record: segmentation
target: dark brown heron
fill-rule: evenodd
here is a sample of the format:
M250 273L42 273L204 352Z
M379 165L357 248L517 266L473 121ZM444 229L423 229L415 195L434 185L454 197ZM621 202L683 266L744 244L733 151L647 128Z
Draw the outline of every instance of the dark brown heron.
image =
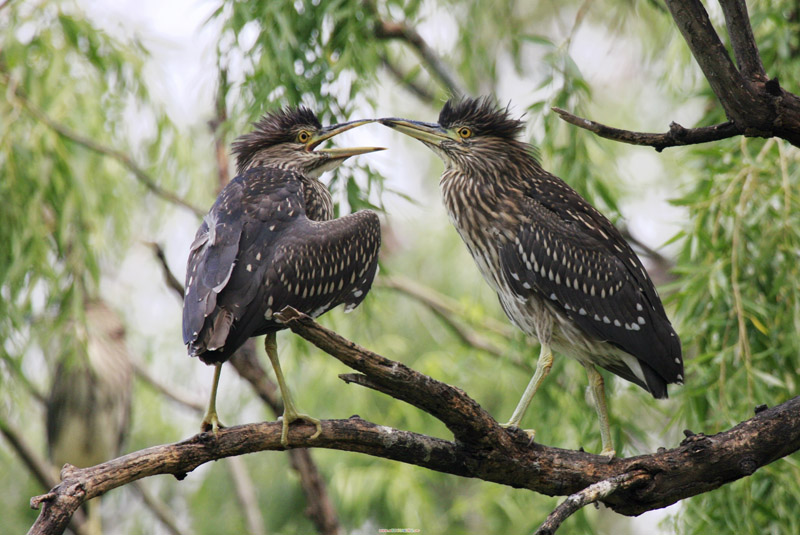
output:
M109 460L119 455L128 429L131 405L133 369L125 341L125 331L120 317L101 300L87 302L85 309L85 322L74 322L73 329L77 349L61 357L55 372L46 411L46 422L48 453L53 464L60 468L66 463L79 467L93 466ZM88 510L87 533L94 535L102 532L100 513L100 497L85 504Z
M216 367L209 407L202 424L203 430L217 429L220 425L214 406L221 365L250 337L266 334L265 348L273 366L284 403L282 443L288 445L288 424L301 418L318 427L313 439L322 431L319 420L298 412L281 371L277 353L276 332L284 327L273 315L289 305L315 318L343 303L349 311L364 299L375 277L381 236L378 215L366 209L334 220L331 194L318 178L323 172L334 169L349 157L384 149L370 147L348 148L317 148L320 144L340 133L371 121L364 120L323 127L309 108L283 109L265 116L255 124L255 130L239 138L232 147L237 159L238 175L223 189L201 225L191 246L187 267L183 316L183 338L190 355Z
M540 341L541 351L534 374L506 427L518 427L531 399L552 367L551 349L575 358L585 367L600 423L603 455L615 455L610 434L603 380L596 365L640 386L657 398L667 398L667 384L683 382L683 366L680 343L644 266L614 226L565 182L541 168L530 145L516 139L524 125L487 98L447 101L436 124L393 118L380 120L384 124L423 142L446 163L440 183L449 216L485 278L497 293L503 309L514 325Z

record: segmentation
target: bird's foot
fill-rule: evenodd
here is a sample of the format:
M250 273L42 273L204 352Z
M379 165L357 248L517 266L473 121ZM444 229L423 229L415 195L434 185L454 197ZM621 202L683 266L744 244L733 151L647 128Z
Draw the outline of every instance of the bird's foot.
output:
M617 452L613 449L609 447L603 449L600 453L600 455L608 458L609 460L615 457L616 453Z
M218 430L225 427L219 420L216 411L210 409L205 415L203 420L201 423L201 432L212 432L216 435Z
M295 421L299 420L303 420L316 426L316 431L310 438L311 440L316 439L322 432L321 421L306 414L294 412L289 414L285 411L283 416L279 418L282 422L281 443L283 447L288 447L288 435L289 425Z
M506 429L515 429L513 428L519 429L525 433L529 437L531 445L534 441L535 435L536 433L534 429L523 429L519 428L518 424L510 421L504 424L500 424L500 426Z

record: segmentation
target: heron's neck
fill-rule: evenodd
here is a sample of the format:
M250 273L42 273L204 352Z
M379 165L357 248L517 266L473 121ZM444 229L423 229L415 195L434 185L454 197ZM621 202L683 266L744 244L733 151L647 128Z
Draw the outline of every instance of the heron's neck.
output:
M303 189L303 194L306 207L306 214L309 219L317 221L324 221L331 220L334 216L332 197L329 191L325 185L315 178L302 175Z

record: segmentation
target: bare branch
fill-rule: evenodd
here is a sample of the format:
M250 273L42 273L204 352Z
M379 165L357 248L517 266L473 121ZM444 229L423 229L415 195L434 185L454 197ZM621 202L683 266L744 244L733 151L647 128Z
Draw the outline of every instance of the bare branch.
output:
M417 53L429 72L445 87L449 94L456 97L465 94L460 83L456 79L447 65L427 43L414 28L402 22L387 21L380 18L373 0L364 0L364 6L375 19L374 34L379 39L398 39L408 44Z
M727 28L738 67L745 78L766 81L767 77L752 30L745 0L719 0L724 14Z
M153 242L148 242L161 266L165 281L168 287L174 291L182 300L184 297L184 287L171 271L168 265L164 250L159 243Z
M462 325L456 320L455 315L465 319L466 314L462 307L454 300L447 296L404 277L396 276L389 276L376 279L375 286L395 290L418 301L424 305L440 318L464 344L495 356L506 359L515 365L529 371L532 367L528 362L524 362L476 332ZM506 325L489 318L485 318L481 326L505 338L510 338L513 334L512 330Z
M227 461L237 494L245 517L249 535L266 535L266 530L264 524L256 498L256 491L252 481L241 457L229 457Z
M735 52L743 72L738 71L713 27L707 13L700 0L665 0L669 11L727 116L746 137L781 137L796 146L800 146L800 97L784 90L775 78L768 80L760 74L763 69L747 18L747 12L742 0L728 0L722 3Z
M399 83L411 93L424 102L433 105L435 104L435 96L426 88L412 80L405 74L393 63L385 56L381 56L381 60L383 65L395 79Z
M145 505L172 535L185 535L173 520L174 513L166 508L163 503L152 495L141 481L137 481L132 484L134 489L138 492L142 500Z
M338 515L329 496L323 479L316 464L307 449L291 449L287 451L292 468L296 470L300 479L300 484L307 499L308 504L305 513L315 525L319 533L323 535L338 535L340 531ZM283 413L283 404L276 385L268 377L256 354L255 340L251 338L229 359L229 363L234 367L241 377L249 382L257 394L271 409L276 416Z
M741 71L737 68L715 30L701 0L665 0L669 12L730 121L712 126L687 129L673 122L668 133L663 134L635 132L613 128L575 116L563 110L553 108L563 120L612 140L637 145L653 146L658 152L668 147L716 141L740 135L766 138L777 136L800 148L800 97L783 89L776 78L768 80L752 32L744 0L721 0L735 55Z
M564 520L585 506L602 500L618 490L639 481L645 481L649 479L649 475L643 471L632 471L593 484L577 493L571 495L563 502L548 516L546 520L536 531L533 535L553 535Z
M646 133L629 131L607 126L597 122L576 116L560 108L554 107L550 108L559 115L561 119L569 123L592 132L602 137L615 141L636 145L651 146L660 152L665 148L716 141L744 134L744 130L738 127L732 121L712 126L687 129L674 122L670 124L670 130L664 134L654 133Z
M742 112L752 105L750 96L745 86L746 81L734 64L713 26L707 12L700 0L666 0L667 6L674 20L706 78L729 118L736 123L743 124Z
M461 390L421 374L398 362L393 361L367 350L316 323L308 316L290 307L286 307L274 316L293 331L350 367L366 375L385 392L427 412L443 422L453 433L457 440L477 445L492 442L505 443L509 441L509 436L491 416Z
M598 498L620 514L633 515L665 506L752 474L760 467L800 449L800 396L772 409L759 410L754 417L725 432L710 436L700 434L688 436L677 448L626 459L609 459L598 455L531 444L526 433L515 429L504 430L465 393L360 347L315 323L307 316L286 308L281 317L289 328L368 377L365 383L421 408L447 424L457 437L454 442L370 423L358 418L322 421L322 433L312 441L314 426L304 423L292 425L289 439L294 448L318 447L351 451L411 464L449 474L476 478L550 495L573 495L602 480L627 481ZM172 474L181 479L199 465L216 459L260 451L280 449L281 422L266 422L222 429L215 434L202 433L180 443L151 447L90 468L78 469L67 464L62 471L62 482L45 495L31 499L34 507L44 506L30 534L60 534L76 509L87 500L141 478L159 474Z
M53 476L55 470L51 468L50 463L41 458L26 442L22 434L12 423L0 417L0 433L8 442L16 452L28 469L42 486L44 488L52 488L57 483Z
M173 385L166 385L151 375L145 366L140 362L133 360L132 364L137 377L152 388L167 398L180 405L186 407L195 412L202 413L205 409L204 404L186 393L178 391Z

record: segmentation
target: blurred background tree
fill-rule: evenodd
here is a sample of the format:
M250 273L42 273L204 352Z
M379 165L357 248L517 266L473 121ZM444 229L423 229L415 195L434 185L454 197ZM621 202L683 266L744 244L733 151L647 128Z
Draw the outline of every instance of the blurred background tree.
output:
M493 94L525 119L545 167L562 177L629 232L660 285L686 352L686 384L660 403L625 382L609 380L612 427L620 456L677 445L684 427L713 434L751 416L754 405L780 403L797 393L800 364L798 277L800 151L783 141L739 138L662 152L605 141L559 120L550 106L632 130L663 131L673 119L686 126L720 123L723 113L662 4L621 0L548 2L374 0L177 3L172 9L147 3L152 19L136 18L139 4L66 1L0 2L0 174L0 370L0 489L0 516L8 532L22 532L36 519L27 499L48 485L21 459L19 442L45 457L44 401L58 362L87 351L74 325L86 322L86 304L100 297L122 316L137 378L126 451L183 438L196 432L212 369L188 358L180 341L180 300L164 281L163 267L149 244L161 244L165 264L181 280L189 247L200 216L230 172L229 143L266 110L303 103L317 111L324 123L358 117L391 115L433 120L450 93ZM511 328L445 216L436 183L441 164L422 147L377 125L353 131L336 142L384 145L392 150L359 159L327 179L341 214L368 205L385 211L382 271L371 295L354 314L330 313L322 323L380 353L465 390L499 419L506 419L527 382L538 350ZM339 451L312 451L342 533L373 533L382 528L411 528L430 533L531 532L560 500ZM120 533L329 532L304 513L309 503L287 454L264 453L202 467L182 482L158 478L108 494L104 523ZM599 533L705 532L798 533L799 469L797 455L778 461L737 483L633 520L594 508L569 518L564 532ZM345 385L335 377L346 368L286 332L284 367L304 409L323 419L358 414L367 420L446 438L447 429L428 415L373 391ZM558 357L527 418L543 444L599 451L599 434L580 365ZM771 0L751 5L752 26L768 73L797 94L793 73L800 71L800 6L792 0ZM227 424L275 418L242 379L228 372L222 378L220 406ZM422 295L449 297L444 318L412 294L407 279L423 286ZM725 28L717 4L708 3L717 28ZM171 14L177 37L164 37L167 14Z

